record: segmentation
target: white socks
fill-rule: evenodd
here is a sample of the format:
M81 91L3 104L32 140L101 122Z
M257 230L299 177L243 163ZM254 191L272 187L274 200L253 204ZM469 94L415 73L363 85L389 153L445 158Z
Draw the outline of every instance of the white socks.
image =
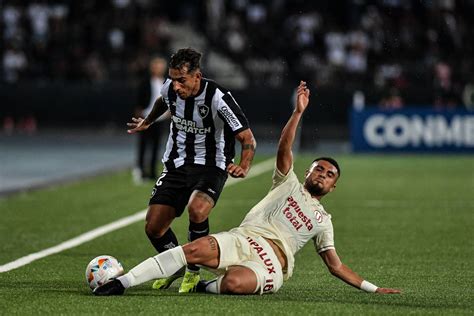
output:
M215 279L210 281L206 284L205 290L207 293L220 294L220 289L222 280L224 276L222 275Z
M126 288L132 287L151 280L165 278L169 277L173 275L187 264L184 252L181 246L176 247L168 250L144 261L133 268L126 274L117 278L122 284ZM205 290L207 293L220 294L220 288L224 276L222 275L206 283Z
M132 287L154 279L165 278L171 276L184 266L187 264L184 252L181 246L176 247L168 250L144 261L133 268L126 274L117 278L123 285L126 288Z

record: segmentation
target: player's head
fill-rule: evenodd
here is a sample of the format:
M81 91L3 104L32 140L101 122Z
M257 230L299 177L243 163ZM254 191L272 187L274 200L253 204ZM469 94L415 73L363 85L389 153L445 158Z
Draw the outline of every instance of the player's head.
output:
M319 199L328 193L334 190L336 183L339 178L341 173L340 168L336 160L332 158L328 157L321 157L314 160L306 174L304 185L305 187L311 195Z
M166 64L166 60L160 57L153 57L150 61L149 66L150 74L155 77L163 77L165 74L167 65Z
M196 94L199 90L202 76L200 68L200 61L202 54L191 48L184 48L186 49L181 49L171 56L169 67L169 76L172 81L173 89L181 99L185 99Z

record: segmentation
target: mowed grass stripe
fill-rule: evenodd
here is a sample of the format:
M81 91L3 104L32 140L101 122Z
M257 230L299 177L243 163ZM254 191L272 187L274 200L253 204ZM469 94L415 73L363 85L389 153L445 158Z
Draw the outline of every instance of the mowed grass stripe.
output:
M25 256L8 263L0 266L0 273L7 272L18 268L40 259L75 247L111 232L130 225L136 222L144 220L146 215L147 209L144 209L132 215L120 219L92 230L52 247ZM227 187L241 182L271 170L274 166L274 159L272 158L255 165L251 170L246 178L239 178L241 179L231 178L226 182L225 187Z

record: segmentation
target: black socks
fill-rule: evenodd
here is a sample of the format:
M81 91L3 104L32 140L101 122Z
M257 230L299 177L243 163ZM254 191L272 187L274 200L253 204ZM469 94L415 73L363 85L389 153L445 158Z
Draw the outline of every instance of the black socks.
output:
M174 233L170 227L163 236L159 238L156 238L148 235L148 237L154 247L157 251L159 253L160 253L178 246L178 241L175 234Z
M200 238L208 235L209 233L209 222L207 218L206 220L200 223L195 223L191 221L190 222L189 224L188 241L193 241Z
M209 222L207 218L206 220L200 223L197 223L190 221L189 226L188 237L188 241L193 241L200 238L208 235L209 233ZM187 269L196 272L200 270L197 266L188 264Z

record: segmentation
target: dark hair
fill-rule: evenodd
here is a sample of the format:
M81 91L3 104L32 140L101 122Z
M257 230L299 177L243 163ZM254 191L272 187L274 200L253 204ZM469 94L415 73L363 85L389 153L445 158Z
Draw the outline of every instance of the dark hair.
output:
M186 66L189 74L190 73L200 68L200 61L202 54L191 48L183 48L185 49L180 49L172 55L170 60L169 67L175 69L181 69Z
M338 177L342 176L341 175L341 171L339 166L336 160L332 158L328 157L319 157L314 160L313 163L318 161L322 160L326 161L330 163L337 169L338 173Z

